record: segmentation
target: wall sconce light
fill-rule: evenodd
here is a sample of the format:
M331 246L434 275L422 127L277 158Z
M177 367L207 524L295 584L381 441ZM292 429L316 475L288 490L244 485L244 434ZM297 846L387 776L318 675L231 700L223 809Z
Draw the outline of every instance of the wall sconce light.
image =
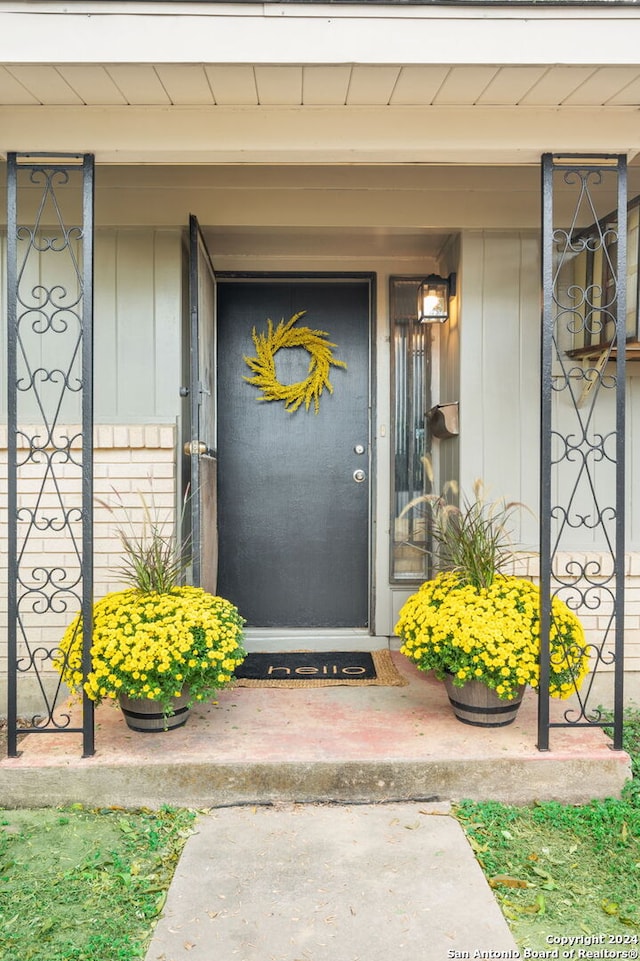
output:
M424 324L429 323L445 323L449 316L449 298L455 295L456 289L456 273L451 273L447 279L434 274L427 276L418 288L418 304L417 313L419 322Z

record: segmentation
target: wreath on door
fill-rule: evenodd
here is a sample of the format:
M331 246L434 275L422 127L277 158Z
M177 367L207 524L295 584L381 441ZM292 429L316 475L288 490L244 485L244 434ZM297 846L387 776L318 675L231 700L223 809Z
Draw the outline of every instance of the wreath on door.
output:
M302 327L295 327L296 323L307 312L303 310L294 314L288 321L282 319L276 328L268 318L266 333L258 333L253 327L252 336L256 352L256 357L244 356L245 362L254 373L252 377L243 377L248 382L263 391L259 401L283 401L288 412L294 412L304 403L306 411L313 401L315 414L319 411L320 398L325 388L333 394L333 387L328 377L332 366L346 368L346 363L333 357L332 351L337 345L328 341L328 332ZM281 384L276 376L275 357L278 350L291 347L302 347L309 353L310 359L307 379L291 384Z

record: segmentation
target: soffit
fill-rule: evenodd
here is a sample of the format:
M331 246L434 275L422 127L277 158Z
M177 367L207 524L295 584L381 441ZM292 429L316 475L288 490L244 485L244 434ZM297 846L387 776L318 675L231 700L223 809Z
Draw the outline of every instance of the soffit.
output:
M0 66L0 106L78 106L101 107L151 106L170 107L401 107L413 106L456 107L587 108L637 107L640 103L640 65L455 65L324 65L132 64L15 64Z

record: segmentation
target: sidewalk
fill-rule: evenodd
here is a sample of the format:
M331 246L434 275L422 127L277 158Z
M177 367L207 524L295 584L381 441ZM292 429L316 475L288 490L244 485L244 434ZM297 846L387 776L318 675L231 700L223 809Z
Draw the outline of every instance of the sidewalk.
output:
M187 842L168 895L166 905L145 961L420 961L443 961L450 958L519 957L515 942L458 822L448 815L448 805L413 802L370 805L287 805L222 808L200 816L196 832Z

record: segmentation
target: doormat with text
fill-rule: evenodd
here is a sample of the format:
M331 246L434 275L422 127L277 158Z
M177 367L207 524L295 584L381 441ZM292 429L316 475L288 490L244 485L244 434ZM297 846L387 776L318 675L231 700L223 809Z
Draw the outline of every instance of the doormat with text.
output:
M304 688L331 685L358 685L405 686L407 682L396 669L388 650L384 649L371 652L319 652L249 653L244 661L235 669L236 687L281 687Z

